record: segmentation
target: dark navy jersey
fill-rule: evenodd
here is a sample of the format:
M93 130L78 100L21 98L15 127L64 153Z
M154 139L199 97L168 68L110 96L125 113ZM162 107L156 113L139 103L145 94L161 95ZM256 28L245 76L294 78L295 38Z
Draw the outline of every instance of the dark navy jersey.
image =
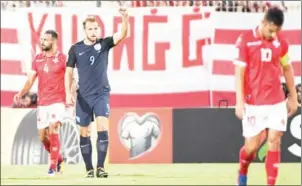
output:
M96 95L100 94L105 91L110 91L110 87L107 74L108 60L108 55L110 50L114 45L113 37L108 37L106 38L98 39L94 45L85 45L83 40L73 45L70 49L68 54L67 67L71 67L73 68L77 67L79 80L79 85L78 94L81 96L87 96Z

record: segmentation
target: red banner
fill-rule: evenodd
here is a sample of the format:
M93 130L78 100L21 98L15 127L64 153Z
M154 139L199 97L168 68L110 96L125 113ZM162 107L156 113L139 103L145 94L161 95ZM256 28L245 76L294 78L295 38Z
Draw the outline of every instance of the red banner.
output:
M129 9L130 19L130 36L110 53L108 70L109 78L112 89L111 108L130 107L199 107L218 106L222 100L230 105L235 105L235 85L233 60L236 54L234 43L239 34L244 31L256 27L262 18L262 14L230 13L214 12L210 9L203 9L197 12L192 8L159 8L155 9L149 8ZM117 11L106 9L93 9L89 12L61 8L48 10L42 9L29 10L24 12L6 12L4 17L15 17L17 21L13 22L9 19L2 19L1 26L1 77L2 81L1 88L1 105L7 106L12 104L13 95L20 90L26 80L26 76L22 74L20 62L23 61L22 67L29 68L31 59L31 54L39 51L39 38L45 29L54 29L60 33L59 44L61 50L66 54L73 43L82 39L84 34L81 22L88 15L96 15L101 29L101 36L109 36L120 29L121 20ZM292 60L297 83L301 82L301 30L300 26L301 19L300 15L293 13L286 13L286 18L283 28L283 33L289 40L289 54ZM37 91L35 85L32 91Z

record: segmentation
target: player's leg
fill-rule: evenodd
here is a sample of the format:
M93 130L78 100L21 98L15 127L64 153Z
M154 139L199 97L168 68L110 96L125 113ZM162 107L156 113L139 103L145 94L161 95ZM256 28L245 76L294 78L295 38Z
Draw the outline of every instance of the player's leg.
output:
M51 153L51 144L49 136L49 114L48 110L49 110L48 106L39 106L37 110L37 126L41 142L42 142L46 150L50 153ZM53 170L49 170L48 174L50 175L54 175L55 171L55 169Z
M280 147L281 145L281 139L283 135L283 132L270 129L268 133L267 143L268 149L265 165L266 169L267 177L267 185L272 186L270 185L275 185L278 174L279 166L281 159Z
M256 153L262 141L262 134L258 134L258 135L251 137L246 137L245 140L243 147L240 149L239 156L239 168L238 185L246 185L247 183L247 177L249 166L251 163L256 157Z
M91 133L91 126L90 124L92 120L92 110L88 104L85 100L79 97L77 97L76 108L76 121L79 126L80 132L80 146L81 152L86 168L86 173L87 171L86 177L91 178L89 177L94 177L94 173L92 161L92 154Z
M267 185L275 185L277 179L279 166L281 159L281 152L280 154L281 146L281 141L283 134L286 130L287 124L287 111L286 104L285 102L274 105L271 109L271 113L270 117L268 121L268 126L269 130L268 133L267 144L268 150L265 164L266 164L267 181Z
M65 105L62 103L55 103L57 104L50 105L48 106L49 120L49 131L50 151L50 162L51 160L49 174L51 174L54 172L61 172L62 170L63 163L63 159L61 155L60 156L60 151L61 147L59 135L59 127L61 126L65 112Z
M263 141L263 135L265 135L266 129L265 131L266 126L263 123L262 117L258 115L261 110L254 106L248 106L247 104L245 112L242 122L243 131L243 135L245 138L244 146L241 149L239 153L239 163L240 165L238 178L237 183L238 181L238 185L247 185L247 177L249 166L256 156L256 153ZM261 116L261 111L260 113Z
M42 143L45 149L48 153L50 153L50 149L49 132L49 128L47 127L48 128L38 129L38 133L39 133L40 140ZM60 154L58 159L57 170L59 172L63 171L62 170L62 168L63 164L62 164L64 160L62 155Z
M50 142L48 138L48 127L46 128L38 129L38 133L39 133L40 140L42 143L46 151L50 153Z
M101 178L104 177L108 177L108 173L105 171L104 167L104 163L107 156L108 147L109 143L108 129L109 115L110 111L109 100L109 92L107 95L107 93L101 96L101 97L96 103L93 108L95 115L95 120L97 128L97 155L98 153L97 169L96 176Z

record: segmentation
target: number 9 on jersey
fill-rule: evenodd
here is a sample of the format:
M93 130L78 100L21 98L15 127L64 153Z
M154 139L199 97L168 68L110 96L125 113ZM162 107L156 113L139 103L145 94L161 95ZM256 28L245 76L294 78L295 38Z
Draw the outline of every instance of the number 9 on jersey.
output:
M93 65L95 61L95 57L94 56L90 56L89 61L90 59L90 65L92 66Z

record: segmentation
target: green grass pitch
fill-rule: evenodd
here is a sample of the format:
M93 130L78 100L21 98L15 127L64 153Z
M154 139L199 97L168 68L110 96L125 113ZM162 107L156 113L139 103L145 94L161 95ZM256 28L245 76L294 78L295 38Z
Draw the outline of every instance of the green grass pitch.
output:
M5 185L9 184L14 185L80 185L198 185L235 185L238 165L236 164L221 164L216 163L212 164L148 164L141 165L137 164L129 165L108 165L109 178L105 179L91 178L84 178L84 165L65 165L64 170L64 174L58 174L52 177L46 176L48 165L18 166L1 166L1 185ZM279 185L301 185L301 163L282 163L280 166L279 177L277 183ZM266 183L265 168L263 163L253 163L250 168L248 182L249 185L265 185Z

